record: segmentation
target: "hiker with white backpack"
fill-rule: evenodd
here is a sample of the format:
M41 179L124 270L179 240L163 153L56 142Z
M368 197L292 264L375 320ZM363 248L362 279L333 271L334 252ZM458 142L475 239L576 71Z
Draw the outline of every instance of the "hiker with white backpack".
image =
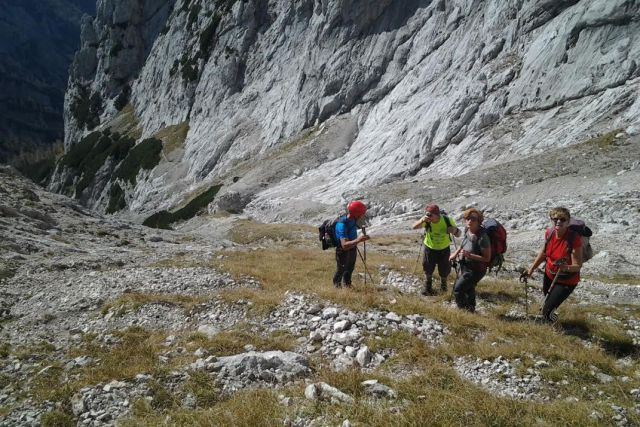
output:
M526 274L530 277L542 262L546 262L543 280L543 291L545 298L542 310L543 319L552 322L558 320L555 311L569 296L575 289L580 280L580 273L584 259L590 257L592 252L588 243L588 238L591 234L591 230L580 221L572 221L569 210L563 207L557 207L550 210L549 217L552 223L552 227L545 230L545 242Z

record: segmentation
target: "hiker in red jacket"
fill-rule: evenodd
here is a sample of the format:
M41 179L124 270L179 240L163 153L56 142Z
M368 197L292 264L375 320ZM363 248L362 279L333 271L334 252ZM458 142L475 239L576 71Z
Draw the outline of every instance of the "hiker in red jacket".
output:
M570 217L570 211L563 207L556 207L549 212L549 216L552 223L552 228L548 228L545 232L545 243L527 272L530 277L539 265L546 260L545 273L543 279L543 292L546 298L542 310L543 318L548 321L557 321L557 315L554 311L562 304L574 290L580 279L580 272L582 265L582 243L580 234L569 229Z

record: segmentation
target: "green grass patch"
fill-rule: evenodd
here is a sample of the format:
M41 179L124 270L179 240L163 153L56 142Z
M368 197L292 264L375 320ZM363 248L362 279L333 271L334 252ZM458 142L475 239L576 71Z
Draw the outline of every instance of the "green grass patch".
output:
M89 88L82 86L78 86L78 92L71 102L70 109L73 116L81 129L92 129L99 125L100 121L99 117L103 109L102 100L100 95L98 92L92 93Z
M41 420L42 427L75 427L76 423L71 415L60 410L53 410L42 415Z
M622 129L618 129L611 131L595 138L590 139L584 144L594 145L601 149L605 149L610 148L614 146L616 141L615 135L623 131Z
M197 408L210 408L212 407L221 400L220 395L216 389L215 383L212 377L205 372L196 371L191 373L189 378L184 386L184 391L191 394L195 397Z
M196 216L200 210L204 209L210 203L214 200L215 196L221 187L221 185L214 185L188 202L187 204L175 211L171 212L164 210L156 213L147 218L143 223L143 225L154 228L170 229L171 224L178 221L187 220Z
M135 185L137 175L141 169L148 170L153 169L160 161L160 153L162 149L162 141L155 138L149 138L144 140L132 148L122 162L114 174L115 178L123 180Z
M126 157L134 143L133 139L125 136L106 130L102 132L93 132L82 139L79 143L72 145L68 152L62 157L61 161L64 165L74 169L77 175L81 177L79 181L76 185L76 197L80 196L83 190L93 183L97 172L105 163L109 157L113 157L115 162L118 162Z

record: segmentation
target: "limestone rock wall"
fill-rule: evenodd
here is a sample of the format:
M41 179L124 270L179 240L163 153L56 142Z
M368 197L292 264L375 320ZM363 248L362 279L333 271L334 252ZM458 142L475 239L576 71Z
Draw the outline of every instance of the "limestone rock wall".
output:
M264 155L309 129L331 125L333 117L348 116L358 124L344 151L329 156L317 165L265 183L245 182L250 209L276 212L281 201L295 199L335 204L356 193L358 188L401 179L418 179L436 174L456 175L481 166L580 141L614 129L638 130L638 91L640 84L640 2L627 0L486 0L388 0L366 1L328 0L277 0L209 1L193 0L129 2L106 0L99 2L97 18L83 32L83 47L77 56L67 96L67 108L82 84L102 97L101 124L117 114L112 105L126 80L143 139L173 126L188 123L188 134L172 158L165 159L128 193L128 209L139 212L170 208L203 183L235 175L239 164ZM67 144L72 144L86 131L67 113ZM128 48L111 58L106 53L119 41Z

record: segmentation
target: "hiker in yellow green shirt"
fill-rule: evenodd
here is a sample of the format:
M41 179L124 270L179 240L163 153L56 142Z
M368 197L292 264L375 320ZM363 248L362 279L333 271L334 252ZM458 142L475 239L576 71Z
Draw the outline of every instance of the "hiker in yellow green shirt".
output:
M449 259L450 255L450 245L451 241L450 234L457 237L460 236L460 231L457 227L453 219L441 213L439 207L434 204L429 204L425 209L425 215L413 224L412 229L425 228L424 241L423 269L426 277L425 281L425 285L421 293L424 295L434 295L434 291L432 285L432 276L437 264L438 272L441 279L441 283L440 287L442 292L447 292L447 278L451 271L451 267Z

